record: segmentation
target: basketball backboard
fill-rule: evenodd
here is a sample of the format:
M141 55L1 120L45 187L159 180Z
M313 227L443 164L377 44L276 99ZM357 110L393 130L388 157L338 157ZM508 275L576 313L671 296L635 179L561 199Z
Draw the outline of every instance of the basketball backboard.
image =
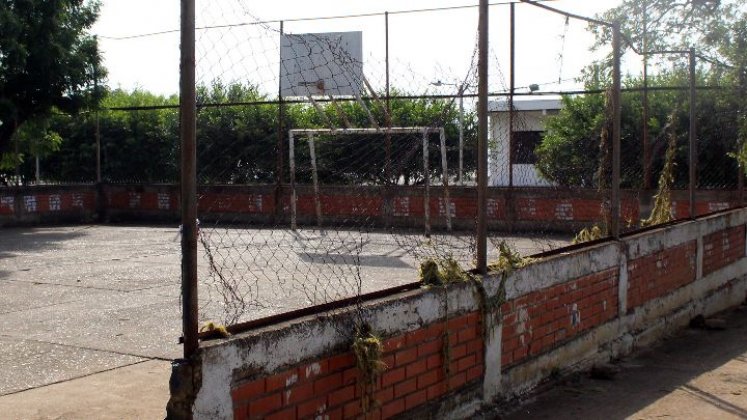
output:
M346 32L296 34L282 34L280 41L280 90L282 96L301 96L305 97L314 95L355 96L360 94L362 83L362 31Z

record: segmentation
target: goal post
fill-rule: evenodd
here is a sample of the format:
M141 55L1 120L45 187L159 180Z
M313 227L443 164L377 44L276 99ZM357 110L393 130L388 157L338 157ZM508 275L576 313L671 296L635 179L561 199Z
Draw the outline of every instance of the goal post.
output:
M316 149L316 139L322 135L343 136L362 135L382 135L403 134L422 135L424 186L424 227L426 236L431 234L430 196L429 155L429 134L438 134L442 169L442 196L447 230L452 231L452 220L449 187L445 131L443 127L386 127L384 128L350 128L328 129L324 128L310 129L290 129L288 137L288 148L290 176L290 195L291 229L296 230L298 226L297 193L297 187L296 176L297 168L295 144L296 139L304 137L308 140L312 179L316 220L319 227L323 226L323 216L319 183L319 173Z

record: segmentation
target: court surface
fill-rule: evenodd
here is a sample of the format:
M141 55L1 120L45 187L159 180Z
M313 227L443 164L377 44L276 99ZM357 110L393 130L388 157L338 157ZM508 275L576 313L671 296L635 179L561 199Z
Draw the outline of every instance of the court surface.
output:
M0 372L0 396L96 373L155 360L170 360L181 355L180 253L178 227L107 226L5 228L0 230ZM345 231L246 229L203 226L198 251L200 321L249 320L355 295L417 281L419 260L430 256L455 258L469 267L473 251L470 235L433 235L429 240L419 232L406 233ZM490 243L505 240L524 255L566 245L564 238L496 237Z

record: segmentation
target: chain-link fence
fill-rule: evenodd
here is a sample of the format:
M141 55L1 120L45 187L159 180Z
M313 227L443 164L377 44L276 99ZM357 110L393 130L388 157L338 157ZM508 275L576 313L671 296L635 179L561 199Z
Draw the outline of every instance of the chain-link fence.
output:
M742 205L743 176L739 166L743 117L738 93L719 62L689 51L651 51L623 36L621 40L621 89L614 89L614 47L607 23L537 8L535 4L491 5L488 115L487 208L478 209L477 8L469 6L438 10L379 13L344 17L264 21L254 16L250 2L235 0L198 4L196 42L197 102L196 133L200 319L233 325L266 316L331 303L417 282L428 262L465 271L474 269L479 234L487 233L489 265L504 244L525 257L646 227ZM61 138L53 150L35 149L32 140L19 141L22 163L2 168L3 183L96 183L98 153L101 183L130 185L175 184L179 175L179 99L114 89L108 92L100 110L73 116L54 115L47 127ZM481 209L487 217L487 232L475 231ZM578 51L592 50L591 61L578 65ZM179 199L161 190L157 199L176 204ZM444 31L451 21L460 22L459 31Z

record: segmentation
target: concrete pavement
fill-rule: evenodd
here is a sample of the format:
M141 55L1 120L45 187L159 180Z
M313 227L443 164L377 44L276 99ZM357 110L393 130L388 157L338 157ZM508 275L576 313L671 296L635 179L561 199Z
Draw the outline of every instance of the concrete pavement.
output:
M486 417L510 420L529 419L569 420L574 419L747 419L747 306L742 306L720 316L726 320L726 330L688 329L676 332L673 337L650 349L643 349L634 357L626 358L615 363L621 370L612 380L596 380L584 373L553 384L544 392L530 396L527 404L518 408L514 404Z

